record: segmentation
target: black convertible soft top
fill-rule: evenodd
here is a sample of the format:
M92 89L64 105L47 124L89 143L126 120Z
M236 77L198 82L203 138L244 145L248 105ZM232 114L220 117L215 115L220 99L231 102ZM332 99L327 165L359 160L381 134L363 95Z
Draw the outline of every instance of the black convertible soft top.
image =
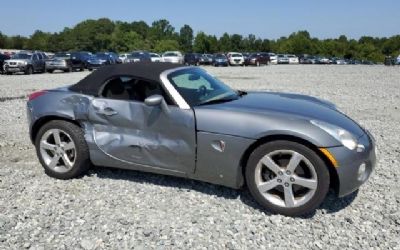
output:
M159 62L140 62L138 63L122 64L105 66L95 71L77 83L68 88L72 91L77 92L88 95L97 95L102 84L109 79L115 76L131 76L146 80L160 82L160 74L165 71L171 69L182 67L182 65L178 64L167 63Z

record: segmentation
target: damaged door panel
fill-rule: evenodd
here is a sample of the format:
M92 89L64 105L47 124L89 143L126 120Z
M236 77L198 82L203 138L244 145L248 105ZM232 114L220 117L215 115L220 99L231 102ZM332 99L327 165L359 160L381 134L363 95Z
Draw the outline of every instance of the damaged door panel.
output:
M95 143L103 153L116 160L128 163L152 166L177 171L188 173L192 173L195 168L195 146L196 144L194 115L192 110L183 110L173 106L169 106L169 113L165 112L158 106L148 106L142 102L119 100L115 100L103 98L95 98L91 103L88 112L88 119L93 124L93 136Z

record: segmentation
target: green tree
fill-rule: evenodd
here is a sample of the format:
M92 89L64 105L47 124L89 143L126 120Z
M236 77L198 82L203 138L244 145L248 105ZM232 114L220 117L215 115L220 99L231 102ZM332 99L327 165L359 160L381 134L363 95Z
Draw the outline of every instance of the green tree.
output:
M228 52L232 50L231 44L231 40L229 34L227 33L225 33L220 37L219 42L219 50L222 52Z
M164 40L173 39L175 29L174 28L167 20L163 19L156 21L153 22L149 32L150 38L154 41Z
M28 49L35 50L40 50L44 51L48 49L48 42L51 36L51 34L50 33L46 33L39 30L36 30L34 33L27 42L26 46Z
M194 45L193 47L195 52L202 53L206 53L210 51L210 45L211 45L209 41L208 36L203 32L199 32L196 36L194 41Z
M154 51L158 52L173 51L179 50L179 43L175 40L159 40L161 41L157 41L154 48Z
M181 48L184 52L188 52L192 51L193 47L193 31L191 27L189 25L185 24L180 30L179 35L179 43Z

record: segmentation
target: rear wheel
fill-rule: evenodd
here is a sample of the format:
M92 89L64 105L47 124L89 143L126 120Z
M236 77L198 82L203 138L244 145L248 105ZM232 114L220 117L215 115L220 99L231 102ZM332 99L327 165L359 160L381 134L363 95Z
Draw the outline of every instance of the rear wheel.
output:
M48 73L53 73L55 71L53 70L47 70Z
M39 131L36 137L35 144L37 154L40 162L44 168L47 175L59 179L69 179L77 177L85 173L91 165L87 143L86 143L82 129L76 125L67 121L55 120L44 125Z
M33 73L33 67L32 66L28 66L26 70L25 69L25 74L28 75L34 74Z
M277 213L289 216L297 216L313 212L323 201L329 189L329 171L323 160L311 149L301 144L289 141L282 141L268 142L255 149L250 156L246 169L246 179L249 190L258 203L273 213Z

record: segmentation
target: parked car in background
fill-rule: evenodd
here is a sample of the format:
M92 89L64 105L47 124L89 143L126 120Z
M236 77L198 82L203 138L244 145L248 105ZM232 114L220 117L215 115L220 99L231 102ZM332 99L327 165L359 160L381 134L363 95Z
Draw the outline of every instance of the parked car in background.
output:
M288 55L287 56L289 60L289 64L299 64L299 58L297 56L290 54Z
M168 51L162 54L162 61L165 62L169 62L179 64L183 64L184 61L182 53L178 51Z
M328 58L324 57L317 57L316 62L316 64L330 64L331 62Z
M151 56L149 52L145 51L133 51L132 53L128 55L127 61L128 63L145 62L151 62Z
M289 64L289 59L286 55L282 54L278 54L277 57L277 63L280 64Z
M71 52L71 62L73 66L73 68L77 69L79 68L82 72L86 67L87 69L88 61L92 56L93 56L91 52L83 51L78 51L76 52Z
M114 59L117 64L122 64L123 63L121 59L120 59L118 54L114 52L109 52L109 53Z
M129 53L121 53L123 54L119 54L119 59L120 59L122 63L127 63L128 54L129 55L131 54Z
M213 66L217 67L218 66L222 66L227 67L228 65L228 59L225 54L219 53L215 54L214 53L213 60Z
M253 53L249 55L247 59L245 59L245 65L253 65L255 66L268 65L269 61L269 57L268 53L260 52L258 53Z
M7 74L11 74L15 73L22 72L29 75L34 73L39 72L43 73L46 71L46 67L45 63L47 56L42 52L21 52L14 55L9 59L4 61L4 72Z
M200 60L200 64L203 65L211 65L213 62L214 58L212 54L203 54L202 56L201 54Z
M0 52L0 73L3 74L4 72L4 67L3 69L4 61L9 59L12 58L8 55L2 54Z
M313 56L307 55L300 55L299 58L299 63L302 64L315 64L316 60L317 59Z
M160 55L156 53L150 53L151 61L154 62L161 62L162 60L162 59Z
M242 52L242 54L245 62L247 60L252 53L246 52Z
M97 69L106 65L110 65L110 62L108 57L104 58L106 56L102 55L99 55L95 54L97 55L92 55L87 61L87 65L86 65L88 70L91 71Z
M114 56L111 54L107 52L100 52L95 54L96 58L100 60L104 64L109 65L113 64L117 64L117 62Z
M56 70L60 70L66 72L72 72L74 68L72 64L71 57L71 53L65 52L59 52L54 54L54 56L50 59L46 60L46 70L48 73L52 73Z
M348 63L343 59L337 59L336 62L336 64L341 65L347 65Z
M276 64L278 63L277 56L275 53L270 52L266 53L268 54L269 58L271 64Z
M242 54L237 52L229 52L227 55L229 64L232 66L244 66L244 58Z
M201 54L197 53L186 53L184 56L184 64L187 65L196 65L196 66L200 65Z

